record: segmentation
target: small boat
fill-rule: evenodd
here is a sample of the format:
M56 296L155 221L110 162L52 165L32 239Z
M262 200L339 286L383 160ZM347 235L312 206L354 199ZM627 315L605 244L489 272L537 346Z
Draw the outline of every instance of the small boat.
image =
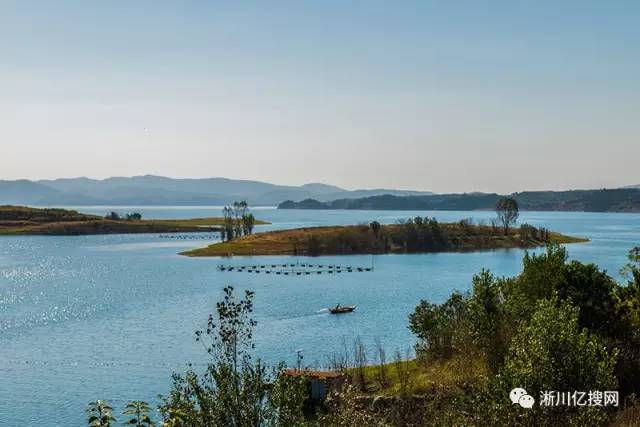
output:
M340 304L339 304L334 307L329 308L330 313L333 314L349 313L354 311L356 307L355 305L351 306L340 306Z

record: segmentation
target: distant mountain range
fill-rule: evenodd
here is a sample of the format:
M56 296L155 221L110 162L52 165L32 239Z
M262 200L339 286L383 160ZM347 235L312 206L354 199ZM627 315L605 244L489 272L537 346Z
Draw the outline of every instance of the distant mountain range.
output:
M461 210L465 211L494 209L496 202L501 198L506 196L493 193L469 193L467 194L442 194L422 196L406 196L384 195L353 199L339 199L331 201L321 201L313 199L308 199L296 202L290 200L282 203L277 207L281 209L353 209L376 210ZM517 200L521 210L544 211L622 212L640 212L640 190L635 188L619 189L521 192L509 195Z
M0 204L13 204L42 206L55 205L223 205L238 200L246 200L253 206L272 206L289 199L299 200L309 198L324 201L346 198L357 198L388 194L401 196L414 195L427 195L433 193L422 191L410 191L386 189L356 190L346 190L339 187L318 183L312 183L299 186L284 186L264 182L223 178L177 179L159 176L146 175L133 177L116 177L99 180L86 178L78 178L32 181L28 180L0 181Z

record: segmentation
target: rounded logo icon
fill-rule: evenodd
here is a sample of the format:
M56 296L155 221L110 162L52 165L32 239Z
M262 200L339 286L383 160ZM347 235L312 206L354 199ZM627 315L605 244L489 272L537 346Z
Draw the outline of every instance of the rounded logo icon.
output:
M513 404L514 404L518 403L520 398L525 395L527 395L527 391L522 388L515 388L511 390L510 394L510 398Z
M532 396L528 395L525 389L521 388L515 388L511 390L509 397L513 404L519 404L521 407L529 409L533 407L535 400Z
M529 409L533 407L535 401L533 397L529 395L524 395L519 399L518 403L519 403L521 407Z

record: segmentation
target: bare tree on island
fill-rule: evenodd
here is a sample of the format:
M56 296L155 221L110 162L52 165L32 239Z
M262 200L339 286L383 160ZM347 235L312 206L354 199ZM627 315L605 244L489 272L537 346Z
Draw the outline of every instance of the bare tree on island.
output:
M233 204L232 209L234 220L234 232L236 237L240 237L244 234L247 234L243 228L244 219L248 212L248 202L244 201L235 201Z
M509 197L505 197L500 199L497 203L495 208L498 220L502 225L505 235L507 235L510 227L515 224L519 216L519 209L517 201L513 198Z
M221 231L221 237L222 241L229 241L233 240L234 236L235 227L234 226L233 212L231 207L225 206L223 209L223 218L224 216L223 225Z

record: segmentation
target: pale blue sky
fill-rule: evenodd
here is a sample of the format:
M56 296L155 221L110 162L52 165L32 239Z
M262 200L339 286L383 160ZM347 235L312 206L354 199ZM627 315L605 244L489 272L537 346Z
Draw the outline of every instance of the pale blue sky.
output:
M179 177L227 176L290 184L321 181L350 188L389 187L439 191L512 191L532 189L600 188L640 183L640 1L483 2L471 1L264 1L260 2L58 1L33 2L0 0L0 179L155 174Z

